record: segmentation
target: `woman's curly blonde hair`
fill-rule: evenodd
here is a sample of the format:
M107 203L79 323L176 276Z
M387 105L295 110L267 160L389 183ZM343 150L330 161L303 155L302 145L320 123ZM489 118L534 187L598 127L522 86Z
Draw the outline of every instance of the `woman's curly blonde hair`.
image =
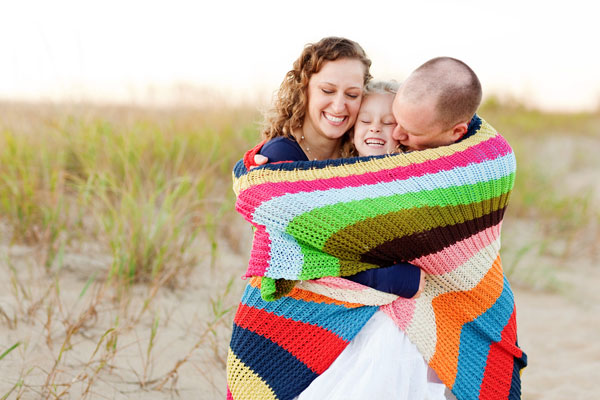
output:
M346 38L336 37L326 37L316 43L306 45L300 57L294 62L292 70L288 71L277 93L274 106L265 116L265 126L262 133L264 138L269 139L280 136L293 137L293 131L301 127L305 117L308 100L307 95L307 89L311 76L319 71L325 62L347 58L360 60L365 67L364 78L365 86L371 78L369 71L371 60L367 57L365 52L359 44ZM345 134L343 141L349 140Z

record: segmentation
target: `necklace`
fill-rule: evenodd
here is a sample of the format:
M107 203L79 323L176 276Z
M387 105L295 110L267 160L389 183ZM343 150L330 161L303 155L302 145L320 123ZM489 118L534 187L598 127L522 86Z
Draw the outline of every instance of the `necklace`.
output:
M311 152L309 147L307 146L303 146L303 144L302 144L305 140L305 138L303 134L302 133L299 143L302 149L303 148L306 152L307 158L309 158L309 161L311 157L313 157L313 160L316 161L318 160L317 157L314 157Z

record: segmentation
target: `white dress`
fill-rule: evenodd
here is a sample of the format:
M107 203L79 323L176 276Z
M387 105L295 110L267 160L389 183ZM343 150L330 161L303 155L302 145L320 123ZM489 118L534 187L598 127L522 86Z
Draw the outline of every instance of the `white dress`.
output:
M446 387L439 379L436 374L426 363L416 347L387 315L382 311L377 311L329 368L312 382L296 399L301 400L369 400L373 399L406 400L426 399L431 400L446 400L445 391ZM448 398L454 398L451 394Z

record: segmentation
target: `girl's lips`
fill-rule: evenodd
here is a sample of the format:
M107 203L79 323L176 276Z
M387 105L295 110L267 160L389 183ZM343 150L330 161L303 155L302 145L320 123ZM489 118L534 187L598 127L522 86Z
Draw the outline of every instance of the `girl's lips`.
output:
M385 140L378 138L366 138L364 141L365 144L369 146L377 146L375 147L385 146L386 142Z

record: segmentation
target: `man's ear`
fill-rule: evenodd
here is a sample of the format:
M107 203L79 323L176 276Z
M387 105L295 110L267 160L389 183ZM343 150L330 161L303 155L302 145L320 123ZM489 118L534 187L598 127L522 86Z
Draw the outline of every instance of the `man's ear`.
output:
M459 140L467 133L468 129L468 123L466 122L462 122L457 124L452 128L451 136L454 143L455 142Z

